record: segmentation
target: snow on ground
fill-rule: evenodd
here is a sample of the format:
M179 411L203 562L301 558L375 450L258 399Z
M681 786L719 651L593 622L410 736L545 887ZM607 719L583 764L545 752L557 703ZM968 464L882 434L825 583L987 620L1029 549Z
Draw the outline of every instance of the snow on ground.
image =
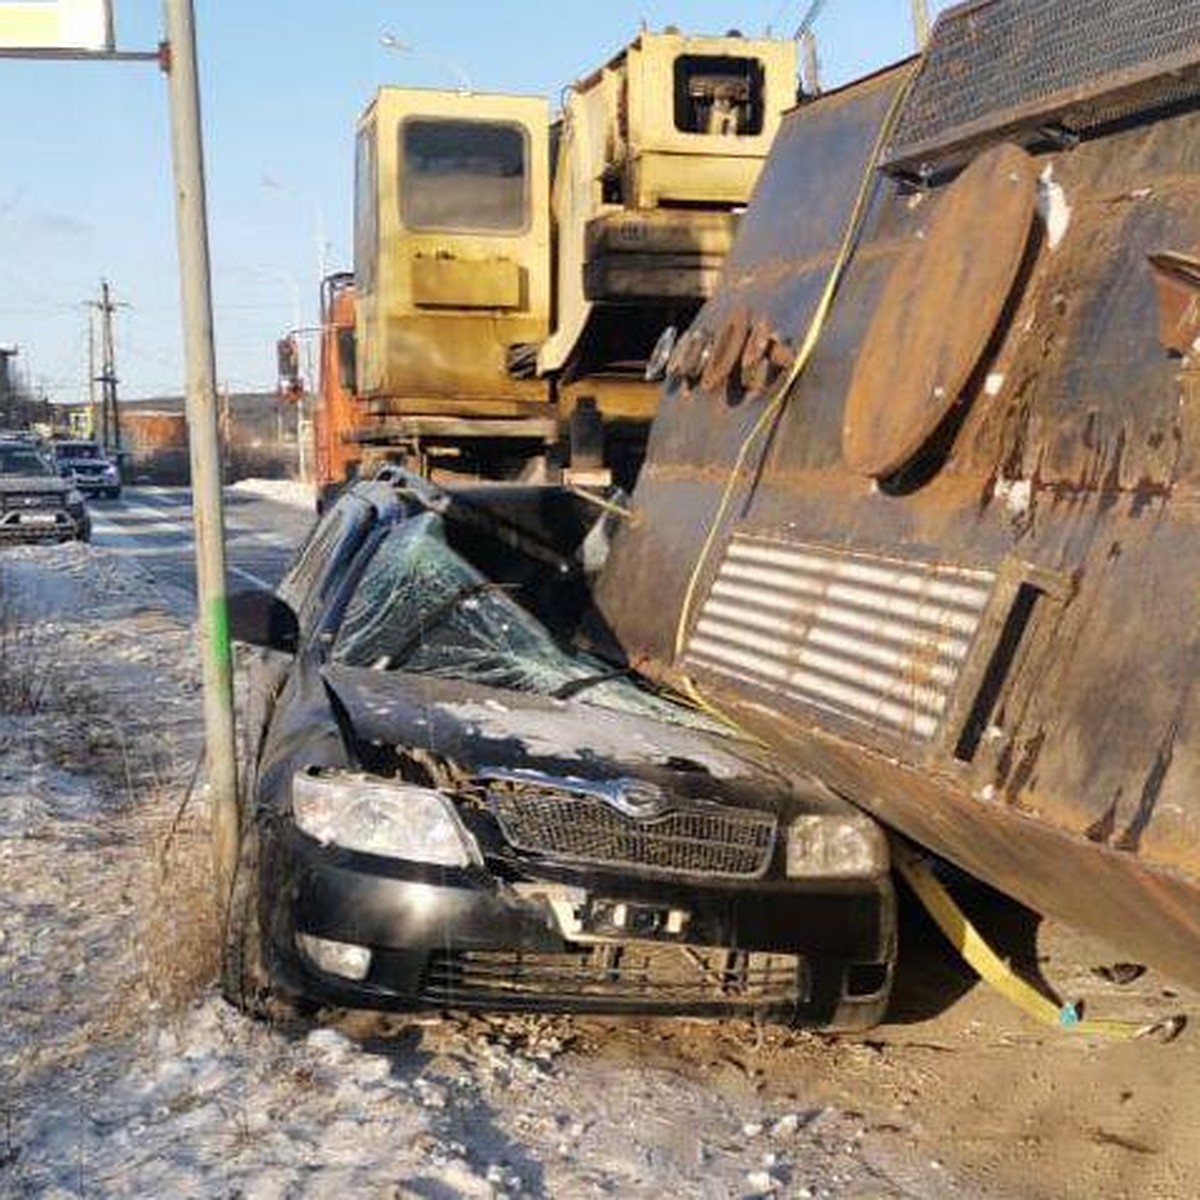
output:
M313 485L295 480L269 479L257 479L251 478L238 481L228 486L226 490L243 495L259 497L302 509L311 513L316 511L316 491Z
M203 807L197 799L180 811L197 751L199 702L190 631L172 615L172 602L128 563L77 545L0 557L0 586L19 599L18 653L50 682L35 710L0 717L0 1196L409 1197L424 1200L481 1197L954 1196L961 1190L949 1173L848 1107L830 1106L800 1092L764 1094L760 1069L742 1065L763 1035L746 1024L640 1023L507 1018L433 1022L343 1014L319 1023L274 1028L243 1018L217 996ZM694 1056L686 1067L671 1048L673 1041Z

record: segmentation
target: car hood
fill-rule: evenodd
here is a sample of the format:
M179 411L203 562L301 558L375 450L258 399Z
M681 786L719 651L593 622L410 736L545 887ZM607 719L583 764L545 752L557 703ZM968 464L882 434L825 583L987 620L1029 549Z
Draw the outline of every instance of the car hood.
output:
M564 782L600 783L633 778L652 782L673 798L710 801L769 810L782 814L851 809L815 780L781 771L752 745L703 730L587 703L581 698L563 700L440 678L327 664L321 675L340 703L358 746L367 751L407 750L435 755L469 776L486 776L490 771L533 772Z
M1 475L0 480L0 492L7 492L63 494L69 490L71 484L61 479L41 476Z

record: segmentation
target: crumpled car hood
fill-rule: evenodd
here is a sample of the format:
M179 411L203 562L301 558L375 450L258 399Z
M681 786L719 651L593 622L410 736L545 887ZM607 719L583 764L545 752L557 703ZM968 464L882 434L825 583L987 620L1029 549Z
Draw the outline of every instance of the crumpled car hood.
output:
M604 708L576 699L562 700L432 677L327 664L321 673L343 708L357 740L366 746L409 748L434 753L472 775L490 769L531 770L563 778L602 780L634 777L649 780L673 794L778 811L851 810L813 780L811 791L755 760L756 748L705 731Z

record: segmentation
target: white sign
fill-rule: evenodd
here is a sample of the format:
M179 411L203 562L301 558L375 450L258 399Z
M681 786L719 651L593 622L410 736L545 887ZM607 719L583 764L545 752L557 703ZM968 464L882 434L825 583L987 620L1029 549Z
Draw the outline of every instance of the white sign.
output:
M37 50L69 50L93 52L114 50L112 0L0 0L0 49Z

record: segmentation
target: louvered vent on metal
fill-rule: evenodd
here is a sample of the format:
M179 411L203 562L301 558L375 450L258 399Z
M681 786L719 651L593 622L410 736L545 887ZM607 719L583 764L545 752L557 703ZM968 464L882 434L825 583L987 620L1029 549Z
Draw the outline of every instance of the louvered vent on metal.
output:
M980 0L945 13L938 22L922 70L902 115L884 166L906 170L999 137L1033 141L1045 125L1058 125L1078 133L1147 109L1200 97L1200 4L1175 0Z
M686 660L691 667L725 676L855 723L924 741L934 738L991 595L996 576L987 571L861 554L844 550L739 534L734 536L690 639Z

